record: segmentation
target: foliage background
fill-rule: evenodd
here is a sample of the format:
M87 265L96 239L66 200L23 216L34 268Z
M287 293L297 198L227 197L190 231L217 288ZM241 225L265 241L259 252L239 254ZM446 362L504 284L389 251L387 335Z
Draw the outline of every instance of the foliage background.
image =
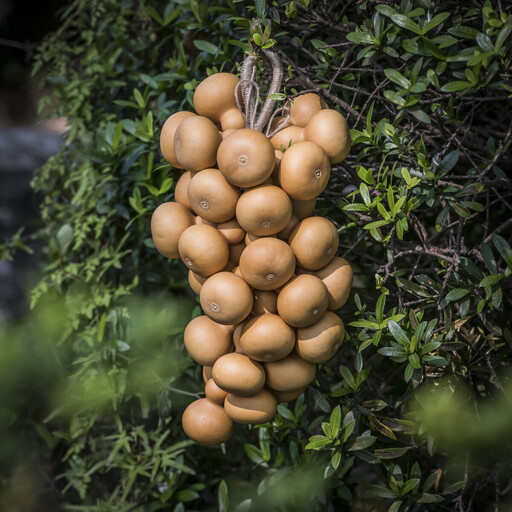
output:
M26 243L39 242L43 277L31 293L32 313L17 324L0 327L2 507L11 510L135 511L174 510L352 510L357 511L504 510L512 487L509 431L512 423L510 365L512 334L510 322L512 255L511 245L511 58L512 8L508 2L466 2L421 0L396 2L155 0L74 0L61 12L61 28L47 36L34 61L34 71L54 93L39 104L42 115L69 117L70 127L66 147L37 173L32 186L40 195L41 228L32 241L16 237L1 246L1 258L9 258ZM347 339L336 357L320 369L316 382L294 403L281 407L274 423L255 428L238 428L235 437L222 448L202 448L186 440L180 426L181 411L201 390L199 370L186 355L182 345L182 328L200 309L188 288L184 265L157 255L150 237L149 218L156 205L172 198L179 171L166 166L158 151L158 134L163 121L175 110L190 109L194 88L209 72L237 71L246 50L269 44L269 31L289 76L284 92L315 91L346 115L352 129L353 153L334 169L330 185L317 204L317 213L335 221L341 237L340 255L352 261L356 276L353 297L340 313L347 327Z

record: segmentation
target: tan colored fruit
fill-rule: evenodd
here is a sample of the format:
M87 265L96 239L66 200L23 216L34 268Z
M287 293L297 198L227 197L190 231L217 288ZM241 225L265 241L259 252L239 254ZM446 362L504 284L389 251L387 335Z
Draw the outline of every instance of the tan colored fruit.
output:
M342 320L335 314L328 311L318 322L308 327L297 329L297 338L296 349L299 356L306 361L313 363L322 363L330 359L334 355L341 345L345 334L344 326Z
M240 344L244 353L255 360L263 362L277 361L285 357L292 351L295 344L295 332L290 326L286 324L280 316L271 313L267 313L250 319L245 323L240 340Z
M346 302L350 293L353 279L353 272L349 263L344 259L340 257L335 257L326 267L314 272L315 276L322 280L328 291L329 301L328 310L336 310L342 307Z
M202 81L196 89L193 100L195 111L201 116L205 116L215 123L221 123L222 130L235 129L240 129L245 127L245 122L237 106L235 96L235 89L239 81L238 77L230 73L217 73L211 75Z
M208 366L203 366L202 374L204 382L206 383L208 380L212 378L212 367Z
M243 350L240 343L240 339L245 323L246 322L243 322L236 326L236 327L233 333L233 343L235 347L235 352L239 353L244 354Z
M174 150L174 139L175 133L180 123L187 118L196 116L197 115L191 112L181 111L173 114L167 119L162 128L160 136L160 148L164 159L174 167L181 169L183 168L178 162Z
M211 378L206 382L205 389L206 398L222 406L223 406L225 398L228 394L227 392L219 388L216 384L214 380Z
M279 182L284 191L292 198L304 201L314 199L323 192L329 180L330 172L330 167L329 158L322 148L313 142L307 141L296 143L285 152L282 158L279 173Z
M229 245L229 261L236 267L239 263L240 258L242 253L245 249L246 246L245 241L243 241L236 244L233 244Z
M305 390L306 388L305 387L296 390L286 391L285 392L273 390L272 391L278 403L285 403L290 402L294 400L300 396Z
M300 127L291 125L286 127L281 130L270 139L270 141L275 150L282 150L283 146L286 150L292 145L296 143L304 140L304 129Z
M199 215L195 217L194 222L197 225L206 225L214 227L218 226L216 225L218 224L205 220L207 219L204 219L200 216Z
M201 224L199 225L194 225L185 230L179 239L178 248L181 258L188 268L204 277L207 277L221 270L226 266L229 256L229 252L228 245L224 237L220 234L216 228L208 225Z
M206 315L207 315L216 322L227 325L237 324L243 321L250 313L252 308L253 302L252 292L246 282L232 272L220 272L209 277L203 285L200 292L200 300L201 306Z
M204 169L193 176L188 187L188 198L193 211L204 219L211 222L217 223L226 222L234 217L238 199L240 196L240 191L227 182L218 169Z
M232 273L233 273L242 279L243 279L243 277L241 273L238 265L232 269Z
M294 229L289 238L288 242L297 260L297 265L307 270L318 270L324 267L335 257L339 242L339 236L333 223L327 219L322 217L310 217L305 219Z
M197 116L188 118L181 122L176 130L174 140L174 149L177 161L184 168L191 171L199 171L208 168L215 167L217 151L222 138L214 123L205 117Z
M290 115L289 122L294 125L301 127L305 127L314 114L322 109L328 108L324 100L314 93L308 93L296 97L292 100L293 102L290 107Z
M275 162L275 157L274 150L270 142L263 133L252 129L241 129L232 134L221 143L218 149L217 156L218 167L228 182L235 186L242 187L252 187L261 184L271 175Z
M267 385L273 390L284 392L296 390L304 388L314 380L316 371L316 365L303 360L294 352L281 360L264 364L266 376Z
M288 281L295 269L295 258L291 249L286 243L276 238L267 237L255 240L246 247L240 258L240 270L245 281L250 285L259 290L273 290L281 286Z
M206 315L196 317L190 321L185 330L184 335L184 343L187 350L196 363L207 366L212 366L218 358L227 353L232 352L233 348L232 339L233 327L230 325L222 325L212 320Z
M227 137L238 130L234 129L228 129L221 132L221 136L223 140L227 138Z
M277 235L278 238L287 242L291 234L298 225L299 225L300 221L298 217L296 215L292 214L288 223L283 230L280 231Z
M199 294L201 289L203 285L207 278L200 275L196 273L191 270L189 270L188 275L188 281L191 288L198 296Z
M189 171L185 171L180 177L176 185L175 190L175 194L174 194L176 202L180 203L187 207L190 211L192 208L189 201L187 193L189 184L192 178L195 173Z
M221 234L225 237L229 245L236 244L240 242L244 239L246 233L241 227L235 217L225 222L219 223L217 226L217 228Z
M279 173L280 165L283 154L283 152L279 150L275 150L275 162L273 171L271 177L275 185L279 185Z
M309 200L303 201L291 199L292 205L292 213L297 216L301 220L302 220L310 216L315 207L316 203L316 198L314 198Z
M241 227L247 232L257 236L266 236L275 234L285 228L291 216L292 210L291 202L288 196L281 188L271 185L262 185L251 189L242 194L236 205L236 217Z
M188 209L180 203L170 202L166 202L157 207L152 216L151 223L151 229L153 241L156 248L161 254L169 258L178 258L180 255L178 249L179 241L182 235L194 222L194 218Z
M214 365L212 372L213 378L218 386L225 391L241 396L251 396L256 394L263 388L265 381L265 373L261 364L240 353L233 352L225 355L218 359Z
M256 316L268 313L277 313L277 296L276 292L271 290L267 291L263 290L254 290L253 295L253 303L252 314Z
M343 115L332 109L323 109L313 115L305 127L304 140L311 141L317 144L326 152L332 164L337 164L344 160L349 153L351 148L351 144L350 131L347 123Z
M260 239L264 237L254 235L250 233L246 233L245 237L245 241L246 245L248 245L254 241L258 239ZM277 238L277 234L273 234L268 237Z
M277 301L278 315L288 324L295 327L305 327L318 321L324 314L327 310L328 304L328 294L325 286L320 279L312 275L304 274L297 277L291 281L280 291Z
M253 396L246 397L233 394L228 394L224 403L224 408L227 414L234 422L244 424L259 424L271 421L275 416L277 409L277 401L270 391L263 389Z
M232 436L234 429L234 423L228 416L223 407L207 398L202 398L191 403L185 410L182 417L182 426L184 431L188 437L197 442L204 445L217 445L225 442Z

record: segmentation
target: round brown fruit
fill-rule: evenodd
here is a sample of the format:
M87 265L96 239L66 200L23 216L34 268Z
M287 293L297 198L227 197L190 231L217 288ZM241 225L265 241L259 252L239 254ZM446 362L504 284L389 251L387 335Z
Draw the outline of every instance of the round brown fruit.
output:
M193 100L195 111L201 116L205 116L215 123L220 123L223 130L245 128L245 122L240 111L237 106L235 95L235 89L239 81L238 77L230 73L217 73L211 75L203 80L196 89Z
M236 244L240 242L244 239L246 233L241 227L235 217L225 222L219 223L217 226L217 228L221 234L225 237L229 245Z
M288 241L289 238L294 229L297 227L300 222L299 218L296 215L292 214L288 223L284 229L280 231L277 235L279 239L286 241Z
M297 338L296 349L299 356L306 361L313 363L322 363L330 359L334 355L341 345L345 334L344 326L342 320L335 314L328 311L318 322L308 327L297 329Z
M234 422L244 424L259 424L271 421L275 416L277 409L277 403L276 399L271 392L266 389L263 389L253 396L245 397L229 393L225 399L224 406L226 413Z
M315 276L322 280L328 291L329 303L328 310L336 310L342 307L346 302L350 293L353 279L353 273L351 265L343 258L339 257L335 257L328 265L321 269L314 272Z
M294 352L293 352L285 358L279 361L264 363L267 384L271 389L282 392L286 392L300 389L305 387L312 382L315 377L316 369L316 365L303 360Z
M285 403L290 402L294 400L300 396L305 390L306 388L305 387L296 390L286 391L285 392L273 390L272 391L278 403Z
M292 213L297 216L301 221L309 216L310 216L315 207L316 203L316 198L314 198L309 200L303 201L291 199L292 205Z
M264 237L257 236L250 233L246 233L245 238L245 244L248 245L254 241ZM277 234L272 234L274 235L270 235L270 237L277 238Z
M218 359L214 364L212 372L213 378L218 386L225 391L241 396L251 396L257 393L263 388L265 381L265 373L261 364L240 353L234 352L225 355Z
M177 161L184 168L191 171L199 171L204 169L214 167L216 160L217 150L222 139L221 136L214 123L205 117L198 116L188 118L181 122L176 130L174 140L174 149Z
M223 407L207 398L202 398L191 403L185 410L182 417L182 427L187 436L198 443L206 445L217 445L225 442L232 436L234 429L234 424L225 411Z
M185 171L180 177L176 184L174 196L176 202L182 204L191 210L192 208L187 195L188 187L191 179L195 173L189 171Z
M196 116L197 115L191 112L181 111L173 114L166 120L162 128L160 136L160 148L164 159L174 167L182 169L177 160L174 150L174 136L179 124L187 118Z
M275 150L282 150L282 146L286 150L294 144L300 142L304 140L304 129L300 127L291 125L282 129L278 133L271 137L270 141Z
M277 313L277 296L276 292L271 290L267 291L263 290L254 290L253 295L253 303L252 314L255 316L262 315L268 313Z
M216 385L214 380L211 378L206 382L205 389L206 398L222 406L226 397L228 393L220 388Z
M221 143L218 149L217 156L218 167L228 182L235 186L244 187L252 187L261 184L271 175L275 162L275 154L272 145L262 132L251 129L241 129L232 134Z
M306 274L298 276L283 287L278 296L277 305L279 316L288 324L295 327L305 327L318 321L324 314L327 310L328 304L328 294L325 286L320 279L312 275Z
M195 213L210 222L218 223L228 221L234 217L238 199L240 195L240 191L227 182L218 169L204 169L193 176L188 187L188 198L191 206Z
M292 213L292 209L291 202L288 196L281 188L271 185L262 185L251 189L242 194L236 206L236 217L241 227L249 233L258 236L266 236L275 234L285 228L289 221Z
M286 243L276 238L269 237L255 240L246 247L240 258L240 270L245 281L250 285L259 290L273 290L280 287L288 281L294 272L295 268L295 258L291 249Z
M318 270L324 267L335 257L339 242L339 236L333 223L327 219L322 217L310 217L305 219L294 229L289 238L288 242L296 258L298 266L307 270Z
M216 225L218 224L205 220L207 219L203 219L201 216L197 215L194 220L194 223L197 225L206 225L214 227L218 226Z
M315 143L321 147L327 154L332 164L337 164L344 160L349 153L351 148L351 144L350 131L347 123L343 115L332 109L323 109L312 116L305 128L304 139Z
M235 352L239 353L244 354L244 353L241 347L240 342L241 333L242 333L245 322L241 322L243 323L238 324L235 329L233 333L233 343L235 348Z
M191 270L189 270L188 275L188 281L191 288L198 296L199 294L201 289L203 285L207 278L200 275L196 273Z
M203 379L205 383L205 385L207 381L212 378L212 367L210 366L203 366L202 375Z
M322 109L328 108L324 100L314 93L308 93L299 96L293 99L293 102L290 107L290 115L289 122L294 125L302 127L305 127L314 114Z
M166 202L157 207L152 216L151 223L151 229L153 241L156 248L161 254L169 258L176 258L180 257L178 249L179 241L183 233L194 224L194 218L188 209L180 203L170 202Z
M240 323L250 314L253 303L253 298L251 290L245 281L231 272L219 272L206 280L201 289L200 294L200 300L201 306L206 315L207 315L216 322L227 325L231 325Z
M221 270L226 266L229 256L229 252L228 245L224 237L219 233L217 229L209 225L199 224L190 227L184 231L179 240L178 247L179 253L183 261L190 269L204 277L207 277Z
M299 142L287 149L282 158L279 173L279 182L284 191L292 198L304 201L316 198L325 188L329 180L330 172L330 167L329 158L322 148L313 142L307 141Z
M206 366L212 366L218 358L225 354L232 352L233 348L232 340L233 326L229 325L222 325L210 319L208 316L203 315L196 317L190 321L185 330L184 335L184 343L187 350L196 363Z
M295 332L290 326L286 324L280 316L271 313L267 313L250 319L245 323L240 340L240 344L244 353L250 357L258 361L265 362L277 361L285 357L292 351L295 344Z
M246 246L245 241L243 241L236 244L231 244L229 247L229 261L235 266L239 264L239 261L242 253L245 249Z

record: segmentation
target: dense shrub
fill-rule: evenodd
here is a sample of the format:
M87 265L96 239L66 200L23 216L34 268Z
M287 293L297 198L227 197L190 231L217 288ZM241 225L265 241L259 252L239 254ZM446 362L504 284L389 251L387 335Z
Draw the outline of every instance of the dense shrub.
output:
M62 13L62 26L41 45L34 68L54 94L41 102L41 112L69 117L68 145L38 172L32 184L40 196L43 277L30 296L35 313L23 326L2 334L2 391L6 392L8 426L3 433L19 451L2 451L6 500L22 500L15 490L36 480L45 492L40 503L58 502L65 510L331 510L497 510L510 496L511 355L512 189L508 172L512 164L511 49L512 11L509 3L440 1L364 2L165 0L74 0ZM316 381L296 403L280 407L275 422L256 428L240 428L225 448L203 448L186 440L178 421L185 404L200 391L200 375L182 348L181 331L198 306L187 286L185 265L160 257L151 245L149 218L156 205L173 197L173 186L179 174L158 156L158 134L164 119L175 110L190 109L194 86L211 71L236 71L251 43L255 51L268 40L268 26L289 77L283 94L313 90L345 114L352 129L353 153L334 170L330 185L317 204L317 212L335 221L341 237L340 255L351 261L356 274L353 297L340 313L347 326L347 339L336 357L321 368ZM4 257L10 255L17 242L3 246Z

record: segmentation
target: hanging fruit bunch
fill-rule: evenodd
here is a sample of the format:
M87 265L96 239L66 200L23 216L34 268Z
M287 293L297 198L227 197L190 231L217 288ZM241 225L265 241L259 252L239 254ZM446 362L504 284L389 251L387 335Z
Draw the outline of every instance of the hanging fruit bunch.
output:
M263 51L261 57L273 71L265 102L260 106L260 89L256 79L256 56L245 57L240 78L228 73L217 73L206 78L196 89L193 102L196 112L177 112L169 117L162 128L160 143L164 158L174 167L185 170L176 185L174 202L166 202L155 210L151 223L153 241L158 251L168 258L180 258L189 269L189 284L199 296L204 315L193 318L184 332L185 347L193 359L202 366L206 397L192 402L183 413L182 423L187 436L202 444L221 444L233 434L234 423L257 424L272 421L278 404L296 399L315 378L317 364L331 359L344 339L344 324L335 312L346 302L351 288L352 270L347 260L336 256L339 240L336 228L327 218L311 216L317 196L326 188L332 164L340 163L350 151L349 129L343 115L331 109L315 94L303 94L276 111L272 95L280 91L283 67L274 52Z

